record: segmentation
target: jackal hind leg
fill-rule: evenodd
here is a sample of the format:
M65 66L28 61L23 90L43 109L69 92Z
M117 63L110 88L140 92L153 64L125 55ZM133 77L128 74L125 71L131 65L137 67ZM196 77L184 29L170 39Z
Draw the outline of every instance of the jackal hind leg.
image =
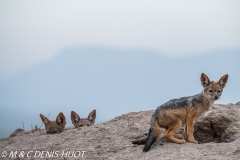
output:
M174 133L181 127L182 123L182 122L180 118L176 117L175 119L175 123L172 124L172 125L168 127L164 135L164 137L173 142L176 143L180 144L185 143L185 140L184 139L180 139L180 138L179 134L177 134ZM178 137L175 137L176 135ZM173 135L175 134L175 136Z

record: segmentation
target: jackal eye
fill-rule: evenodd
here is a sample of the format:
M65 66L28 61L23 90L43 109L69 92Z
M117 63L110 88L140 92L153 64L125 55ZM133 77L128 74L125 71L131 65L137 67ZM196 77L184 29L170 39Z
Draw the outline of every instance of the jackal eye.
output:
M218 93L221 93L221 90L218 90Z
M212 93L212 91L213 90L209 89L209 92Z

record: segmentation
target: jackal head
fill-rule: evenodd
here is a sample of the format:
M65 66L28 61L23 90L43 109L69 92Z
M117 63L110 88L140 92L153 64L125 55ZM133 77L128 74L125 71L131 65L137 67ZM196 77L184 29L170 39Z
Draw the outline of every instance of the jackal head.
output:
M204 90L203 92L204 96L205 97L209 100L217 100L219 99L228 80L228 74L227 74L220 78L218 82L210 81L208 77L203 73L202 73L200 78L202 86L203 86Z
M52 121L48 119L48 118L41 114L40 115L41 118L43 123L44 123L46 131L47 134L51 134L63 132L66 124L66 120L64 115L61 111L56 118L56 121Z
M80 118L80 117L76 112L72 111L71 112L71 117L72 123L75 127L76 128L84 126L89 126L94 124L95 123L96 115L96 111L95 109L89 113L88 118Z

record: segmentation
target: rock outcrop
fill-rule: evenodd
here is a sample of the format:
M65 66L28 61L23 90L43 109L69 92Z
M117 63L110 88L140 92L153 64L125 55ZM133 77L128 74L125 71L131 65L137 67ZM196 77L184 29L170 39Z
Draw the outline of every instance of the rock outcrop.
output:
M240 159L240 105L229 104L227 105L214 105L212 109L203 116L197 119L195 123L195 130L194 135L199 144L195 144L187 142L183 144L174 144L163 138L164 129L160 138L151 148L148 153L143 153L142 151L149 127L150 118L154 111L149 111L133 112L119 116L109 121L87 127L83 127L77 130L72 127L67 127L65 131L59 134L51 135L47 135L45 130L33 131L25 132L23 131L19 134L5 138L0 139L0 152L6 151L8 157L11 151L17 151L17 155L18 159L40 159L40 153L44 157L41 159L137 159L135 160L142 159ZM51 158L46 152L53 153ZM24 151L24 157L21 157L21 151ZM67 155L67 152L72 153L74 152L78 154L71 154ZM29 152L30 157L26 157ZM181 128L179 132L183 132Z

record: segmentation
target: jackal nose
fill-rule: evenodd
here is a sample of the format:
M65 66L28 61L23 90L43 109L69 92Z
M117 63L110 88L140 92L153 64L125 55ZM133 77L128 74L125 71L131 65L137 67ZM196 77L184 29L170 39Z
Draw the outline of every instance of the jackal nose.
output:
M216 101L218 98L218 96L215 96Z

